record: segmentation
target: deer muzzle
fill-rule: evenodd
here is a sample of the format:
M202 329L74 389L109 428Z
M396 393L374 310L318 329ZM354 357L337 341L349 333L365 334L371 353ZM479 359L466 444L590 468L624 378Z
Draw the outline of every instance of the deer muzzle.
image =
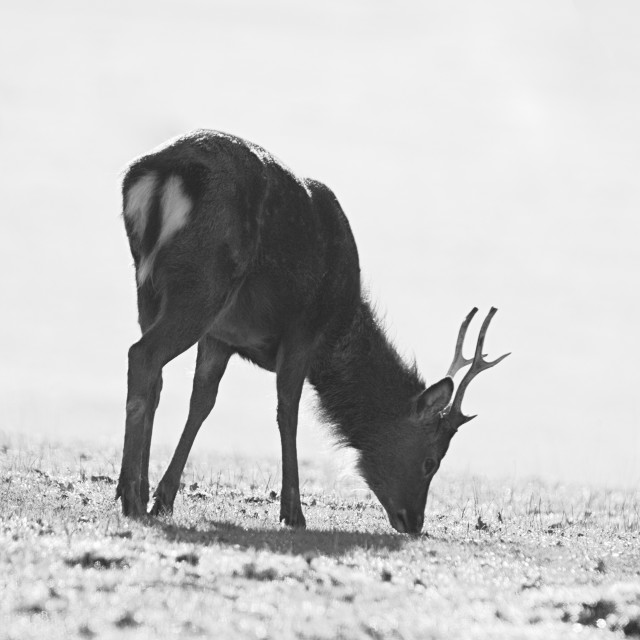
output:
M400 509L396 511L387 511L390 523L393 528L400 533L419 534L422 530L424 518L424 513L416 512L405 509Z

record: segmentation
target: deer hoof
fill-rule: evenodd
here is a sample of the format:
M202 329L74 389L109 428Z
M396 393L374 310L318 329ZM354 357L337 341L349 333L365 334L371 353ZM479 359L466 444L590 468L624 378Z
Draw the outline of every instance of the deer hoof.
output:
M156 498L152 507L149 513L149 515L153 516L172 515L173 511L173 505L168 504L164 504L163 500Z
M170 492L163 488L162 484L160 484L154 493L154 503L150 513L152 516L169 515L173 514L173 506L175 497L175 493L171 496Z
M145 510L149 500L149 484L148 480L142 479L141 484L140 493L141 497L141 501L145 508Z
M296 513L292 514L280 514L280 522L285 524L287 526L295 528L302 529L306 528L306 522L301 510Z
M121 498L122 512L124 516L131 517L141 517L146 515L146 510L140 498L139 491L135 491L140 487L134 487L132 483L127 486L119 486L117 492L116 496Z

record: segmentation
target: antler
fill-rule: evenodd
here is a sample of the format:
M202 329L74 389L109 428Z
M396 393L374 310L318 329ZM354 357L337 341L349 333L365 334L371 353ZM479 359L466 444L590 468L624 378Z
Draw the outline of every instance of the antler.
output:
M508 353L492 361L484 360L482 351L487 330L492 319L497 311L496 307L491 308L484 321L480 330L473 360L468 360L462 356L462 345L469 323L477 311L475 306L462 323L457 340L455 356L449 371L448 375L452 375L465 365L471 363L469 370L465 374L458 387L451 405L445 411L445 418L451 430L455 430L459 427L477 416L466 416L462 413L461 404L466 390L469 384L479 373L496 365L511 353Z
M478 311L478 307L474 307L469 313L461 325L456 343L455 352L453 360L446 375L453 378L457 372L465 366L472 363L474 360L465 358L462 353L462 349L468 327L472 319Z

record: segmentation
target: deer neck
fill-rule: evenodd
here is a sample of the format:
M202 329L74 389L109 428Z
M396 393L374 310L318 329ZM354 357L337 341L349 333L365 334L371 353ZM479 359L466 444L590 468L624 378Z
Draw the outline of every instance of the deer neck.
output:
M318 393L321 412L324 419L333 425L339 438L359 449L366 445L366 436L373 431L388 428L408 413L411 399L424 389L424 384L414 367L407 365L387 338L383 329L367 301L362 300L351 321L345 329L325 344L312 366L309 380Z

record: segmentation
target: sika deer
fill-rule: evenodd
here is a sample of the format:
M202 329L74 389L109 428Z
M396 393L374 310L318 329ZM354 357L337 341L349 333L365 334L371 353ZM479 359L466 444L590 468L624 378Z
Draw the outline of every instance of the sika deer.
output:
M127 411L123 458L117 493L125 515L144 515L149 497L148 467L153 421L161 390L163 366L197 342L198 350L189 415L174 456L155 492L151 514L171 512L185 463L200 426L215 404L218 386L230 357L235 353L276 374L277 417L282 449L282 482L280 520L291 526L306 526L300 503L296 442L299 400L305 378L317 390L323 416L334 425L338 439L358 450L361 473L386 510L392 526L400 532L420 532L429 485L458 427L469 419L461 414L462 395L473 376L507 356L488 364L482 360L482 343L495 308L491 310L482 327L473 361L451 404L454 387L451 376L470 361L461 357L462 342L474 308L461 327L454 361L447 377L427 388L414 367L407 366L390 344L361 290L358 252L347 220L333 193L318 181L298 178L265 150L239 138L213 131L196 131L132 162L123 181L124 221L136 269L139 319L143 337L129 349Z

